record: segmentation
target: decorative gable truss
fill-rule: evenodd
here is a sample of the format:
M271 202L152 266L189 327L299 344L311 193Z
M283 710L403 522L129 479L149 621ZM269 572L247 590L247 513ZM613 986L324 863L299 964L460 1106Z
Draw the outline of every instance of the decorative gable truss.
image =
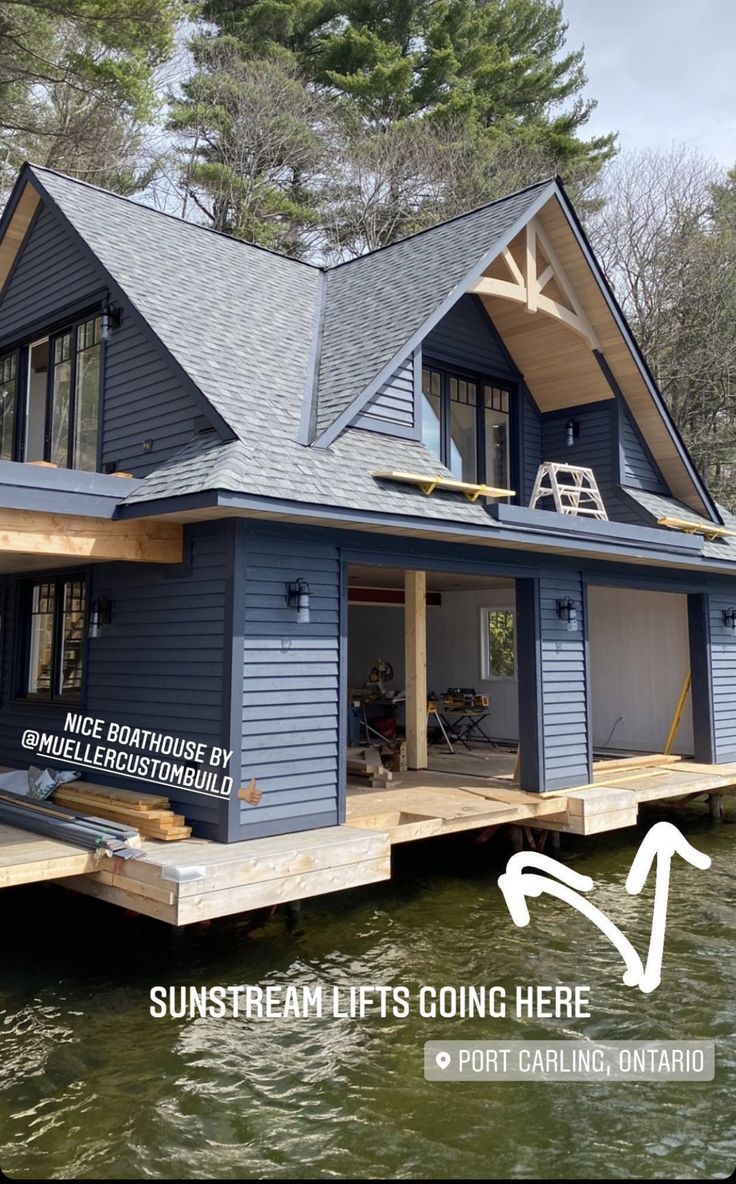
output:
M517 247L518 259L508 246L504 248L487 272L471 285L468 291L479 295L494 296L523 303L529 313L539 312L565 324L583 337L593 350L600 350L600 343L539 220L536 216L527 225L521 239L521 248Z

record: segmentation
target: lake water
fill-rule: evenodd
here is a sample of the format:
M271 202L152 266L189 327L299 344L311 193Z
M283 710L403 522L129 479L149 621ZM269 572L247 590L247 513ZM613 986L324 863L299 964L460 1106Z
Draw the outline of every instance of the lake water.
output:
M531 901L532 923L526 930L514 928L496 882L510 851L502 846L474 847L467 836L403 848L392 883L306 902L295 921L278 915L254 932L242 917L178 931L48 885L0 892L0 1166L10 1178L452 1178L726 1178L736 1166L736 820L714 827L694 808L669 816L713 862L706 873L674 861L662 986L649 997L622 985L620 959L608 941L567 905L549 898ZM150 987L157 984L404 984L414 991L424 984L589 984L592 1017L573 1021L390 1018L277 1020L153 1019L148 1014ZM710 1083L427 1083L423 1077L423 1043L428 1039L564 1038L716 1040L716 1080ZM623 891L627 870L643 833L641 829L563 844L561 859L596 879L594 901L622 927L639 950L646 950L651 922L651 891L631 899Z

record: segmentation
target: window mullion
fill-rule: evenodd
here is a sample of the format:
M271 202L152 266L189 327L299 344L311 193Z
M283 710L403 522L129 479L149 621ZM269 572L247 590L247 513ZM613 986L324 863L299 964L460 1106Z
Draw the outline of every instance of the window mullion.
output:
M55 598L52 649L53 654L52 669L51 699L57 699L61 693L61 658L63 623L63 600L65 588L65 579L54 580Z
M67 467L74 468L74 444L76 425L77 382L78 344L80 327L78 323L72 330L70 346L71 359L70 375L69 411L67 446Z

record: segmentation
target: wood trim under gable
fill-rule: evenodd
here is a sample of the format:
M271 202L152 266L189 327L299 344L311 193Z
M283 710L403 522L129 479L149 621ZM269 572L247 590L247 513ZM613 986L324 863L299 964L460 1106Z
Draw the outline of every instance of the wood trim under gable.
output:
M39 207L41 199L33 185L26 181L15 202L0 241L0 300L30 226Z

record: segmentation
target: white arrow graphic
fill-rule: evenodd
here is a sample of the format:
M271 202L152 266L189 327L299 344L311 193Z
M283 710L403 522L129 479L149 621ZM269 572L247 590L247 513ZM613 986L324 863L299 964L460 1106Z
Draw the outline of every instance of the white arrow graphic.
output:
M526 897L538 897L546 893L566 902L594 923L608 938L622 956L625 966L623 981L627 986L638 986L643 993L651 993L660 983L667 915L671 861L675 853L693 866L703 870L710 867L711 859L693 847L675 826L667 822L659 822L653 826L644 838L632 863L626 883L626 890L631 895L638 895L642 890L653 863L657 862L652 925L646 966L630 941L608 916L583 895L594 887L593 880L540 853L520 852L511 857L498 881L513 921L519 928L528 925L530 920ZM530 867L550 874L540 875L523 870Z

